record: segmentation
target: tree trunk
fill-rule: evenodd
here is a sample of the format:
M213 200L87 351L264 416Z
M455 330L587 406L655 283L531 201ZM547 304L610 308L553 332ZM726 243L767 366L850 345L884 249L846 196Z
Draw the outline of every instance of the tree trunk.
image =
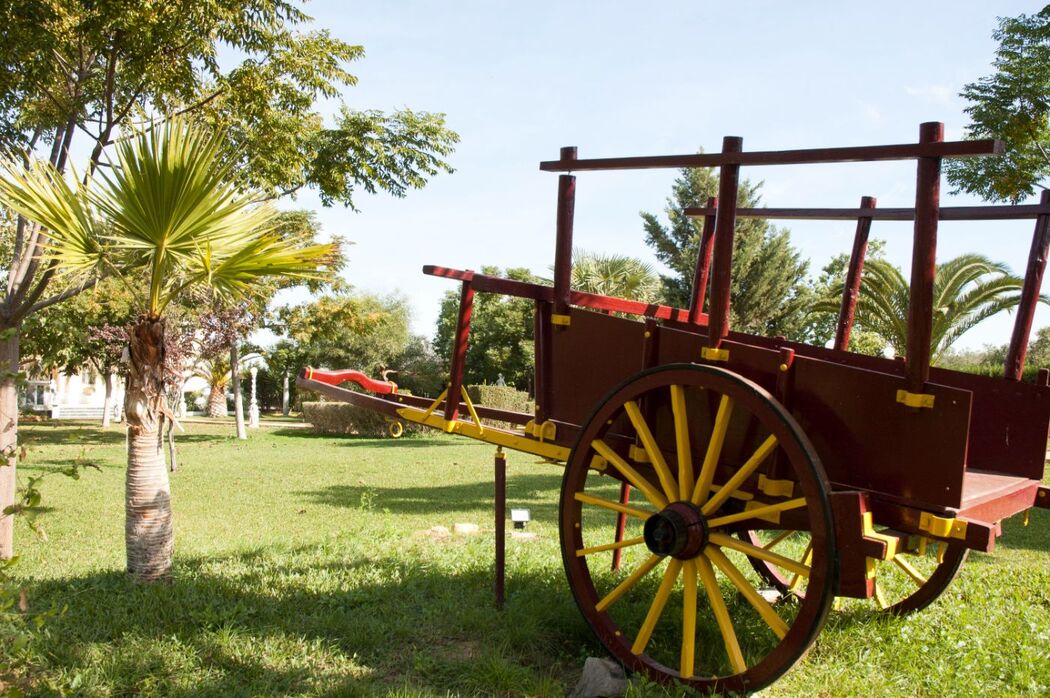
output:
M233 393L237 438L243 440L247 440L247 433L244 418L243 402L240 388L239 365L239 357L237 343L235 339L231 344L230 354L231 372L231 381Z
M106 428L110 427L113 404L114 373L111 367L106 367L105 372L105 394L103 412L102 427Z
M225 394L225 384L211 385L207 405L207 413L209 417L223 417L227 416L227 406Z
M128 573L140 581L153 581L170 576L174 543L169 481L163 453L163 435L165 403L163 373L165 324L163 320L143 318L132 329L129 342L130 356L125 396L125 408L129 440L126 482L126 512L125 535Z
M286 417L289 416L290 410L290 406L289 401L290 397L289 382L289 373L286 369L283 374L282 410L282 415Z
M19 327L1 330L7 337L0 336L0 513L5 508L14 504L16 500L17 429L18 421L18 392L17 381L19 366ZM14 516L0 514L0 559L8 559L14 556Z

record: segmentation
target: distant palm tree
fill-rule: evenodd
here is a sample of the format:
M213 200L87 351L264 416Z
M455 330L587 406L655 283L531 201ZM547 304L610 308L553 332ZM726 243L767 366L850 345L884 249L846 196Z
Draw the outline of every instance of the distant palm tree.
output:
M571 284L573 289L598 294L651 303L658 302L662 289L661 279L651 267L642 261L632 257L614 254L608 255L587 252L582 250L574 250Z
M991 261L982 255L966 254L937 265L935 273L931 349L934 362L965 333L987 318L1015 307L1019 302L1023 279L1013 275L1005 264ZM902 357L906 354L910 286L900 269L883 260L871 260L865 264L856 315L856 324L878 334ZM813 310L837 312L842 292L841 282L828 298L815 306ZM1046 296L1041 296L1042 302L1050 302Z
M228 413L226 394L226 390L231 378L229 353L223 353L210 358L199 360L193 368L194 375L207 381L209 388L206 410L207 416L216 418L226 417Z
M8 162L0 179L0 203L49 230L47 266L75 278L80 274L115 276L137 295L141 316L129 329L125 406L129 437L125 495L126 513L125 534L128 572L137 579L152 580L168 576L172 565L173 532L168 474L164 462L162 434L166 419L173 418L164 398L169 369L165 367L166 337L165 308L187 293L205 289L217 298L232 301L253 294L263 276L310 277L335 252L330 245L302 245L277 233L274 208L254 204L258 197L237 190L222 155L222 135L174 119L163 125L119 142L113 172L89 184L71 185L47 163Z

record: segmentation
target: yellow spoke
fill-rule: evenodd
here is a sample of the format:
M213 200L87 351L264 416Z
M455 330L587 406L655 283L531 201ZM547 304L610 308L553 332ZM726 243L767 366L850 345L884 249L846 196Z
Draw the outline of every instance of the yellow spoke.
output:
M677 484L662 453L641 413L640 409L635 401L626 401L624 408L628 415L658 476L664 491L668 499L673 500L677 498L678 489Z
M707 557L702 556L694 559L695 566L704 585L714 615L722 635L731 666L736 673L744 673L747 669L731 620L710 562Z
M915 567L899 556L893 557L893 562L897 564L915 583L916 585L921 587L923 585L928 581Z
M789 628L772 607L747 580L729 559L717 547L709 546L704 552L726 576L755 609L777 637L783 640Z
M718 461L720 457L734 404L733 400L727 395L723 395L720 401L712 433L698 479L691 498L692 503L696 506L701 506L707 499L713 482Z
M596 610L602 612L618 600L663 559L661 556L651 555L643 564L596 604Z
M752 518L760 518L767 515L794 509L800 508L806 505L805 498L798 498L775 504L752 508L739 513L711 519L708 521L708 525L713 528L722 526Z
M691 448L684 387L678 385L670 386L671 394L671 405L674 418L678 465L678 499L685 500L690 497L694 485L693 481Z
M697 608L697 574L694 560L689 560L684 563L683 570L683 635L680 666L680 678L692 678L694 670L695 640Z
M770 550L795 532L793 529L787 529L762 546L765 550Z
M878 584L877 579L873 579L874 594L876 602L880 610L885 610L889 605L883 593L881 588Z
M732 494L762 463L775 449L778 444L776 437L771 435L760 445L748 460L716 494L702 506L703 515L709 515L718 509Z
M592 448L622 473L633 486L640 490L655 507L662 509L668 505L668 500L645 478L632 467L606 443L602 439L597 439L592 442Z
M672 558L665 571L663 579L659 587L646 617L631 649L632 653L636 655L642 654L660 617L669 597L682 565L680 560Z
M813 548L812 541L810 541L805 550L801 559L802 565L810 565L811 563ZM799 573L793 574L793 576L788 585L788 589L791 591L795 591L800 584L802 577Z
M638 537L624 540L617 542L580 549L576 551L576 557L583 557L591 554L640 544L644 542L644 535Z
M776 565L805 577L809 577L810 567L797 561L734 538L725 534L713 532L709 536L710 543L744 553L749 556L770 562Z
M646 521L654 513L647 511L624 505L608 500L583 493L575 493L574 498L578 501L629 515Z

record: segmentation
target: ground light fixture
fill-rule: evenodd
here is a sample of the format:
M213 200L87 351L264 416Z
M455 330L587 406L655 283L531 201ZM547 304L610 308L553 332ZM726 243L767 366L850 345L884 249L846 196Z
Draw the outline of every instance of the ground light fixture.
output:
M511 508L511 519L515 529L524 529L531 518L529 510L524 508Z

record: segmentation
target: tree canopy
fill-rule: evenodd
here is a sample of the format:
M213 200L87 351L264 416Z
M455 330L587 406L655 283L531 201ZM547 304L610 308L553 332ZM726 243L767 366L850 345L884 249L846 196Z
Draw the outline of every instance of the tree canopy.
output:
M738 218L734 238L731 295L731 327L735 330L760 334L796 337L802 335L809 298L806 284L808 264L791 244L789 231L775 227L763 220ZM710 169L682 169L674 182L665 209L668 225L664 225L654 213L641 212L647 244L652 247L657 257L673 271L672 275L663 277L665 301L679 307L688 307L691 297L691 288L701 235L702 221L688 218L684 213L684 208L702 205L718 192L718 177ZM738 207L756 207L760 203L759 185L745 181L739 187Z
M1006 151L1002 157L953 159L946 163L947 179L960 191L974 193L989 201L1018 201L1032 195L1037 188L1045 189L1045 181L1050 175L1050 4L1035 14L1001 18L993 37L999 43L993 63L994 72L966 85L960 95L969 102L966 111L971 120L965 132L970 139L997 138L1005 141Z

